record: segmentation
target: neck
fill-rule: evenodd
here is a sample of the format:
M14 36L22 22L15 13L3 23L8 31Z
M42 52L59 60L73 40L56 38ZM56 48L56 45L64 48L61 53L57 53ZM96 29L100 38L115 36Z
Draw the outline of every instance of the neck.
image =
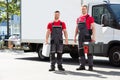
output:
M85 14L81 14L84 16L88 15L87 14L86 12Z
M57 22L60 20L58 19L53 20L56 22Z

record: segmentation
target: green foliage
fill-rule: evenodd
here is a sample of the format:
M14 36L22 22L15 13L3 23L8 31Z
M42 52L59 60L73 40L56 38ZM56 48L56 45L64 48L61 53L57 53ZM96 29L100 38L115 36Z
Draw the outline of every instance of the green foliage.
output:
M10 17L12 15L16 15L20 16L20 1L22 0L12 0L12 1L7 3L6 0L2 1L0 1L0 10L1 17L0 18L0 22L6 20L7 18L7 14L1 14L2 13L9 13ZM8 5L8 10L7 8Z

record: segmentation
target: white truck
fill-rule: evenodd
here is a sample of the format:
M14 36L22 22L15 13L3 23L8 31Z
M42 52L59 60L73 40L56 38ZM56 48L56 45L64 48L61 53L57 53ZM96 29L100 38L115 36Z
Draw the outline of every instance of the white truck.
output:
M63 52L66 53L70 53L70 56L73 58L78 58L78 51L77 44L75 44L73 40L74 38L74 33L76 25L76 19L80 16L81 12L80 8L81 6L81 0L56 0L58 1L54 0L21 0L21 40L22 44L28 44L30 51L32 51L37 52L40 59L40 60L44 60L49 57L49 53L45 54L42 54L42 51L45 40L45 36L47 28L47 24L52 21L53 21L54 17L53 18L55 9L56 10L59 10L61 13L61 20L65 22L67 26L67 30L69 35L69 44L66 46L65 44ZM89 7L88 14L92 16L93 16L95 20L96 34L96 42L93 44L87 44L88 47L89 45L89 51L93 53L96 57L97 56L109 57L110 63L115 66L120 66L120 3L110 3L106 1L100 1L102 2L93 3L93 2L88 4L88 9Z

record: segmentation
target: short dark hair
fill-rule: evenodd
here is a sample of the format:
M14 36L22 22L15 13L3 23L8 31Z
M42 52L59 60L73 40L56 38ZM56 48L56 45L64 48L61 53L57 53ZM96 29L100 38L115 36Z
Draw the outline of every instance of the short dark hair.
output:
M55 13L60 13L60 11L55 11Z
M88 8L88 6L86 5L82 5L82 7L84 7Z

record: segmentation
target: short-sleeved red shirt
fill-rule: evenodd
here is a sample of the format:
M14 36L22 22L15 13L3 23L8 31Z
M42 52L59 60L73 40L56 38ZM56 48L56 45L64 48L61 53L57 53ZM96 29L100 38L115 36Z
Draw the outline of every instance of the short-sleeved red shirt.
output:
M91 29L91 23L94 23L94 18L90 16L88 14L84 16L79 16L81 17L77 18L77 22L76 20L77 24L80 22L84 22L86 19L86 23L87 29Z
M55 22L51 22L50 22L47 27L48 30L49 28L51 32L52 30L53 23L54 23L55 26L60 26L62 22L62 30L65 29L66 29L66 24L63 22L59 20L58 21L58 22L53 21Z

